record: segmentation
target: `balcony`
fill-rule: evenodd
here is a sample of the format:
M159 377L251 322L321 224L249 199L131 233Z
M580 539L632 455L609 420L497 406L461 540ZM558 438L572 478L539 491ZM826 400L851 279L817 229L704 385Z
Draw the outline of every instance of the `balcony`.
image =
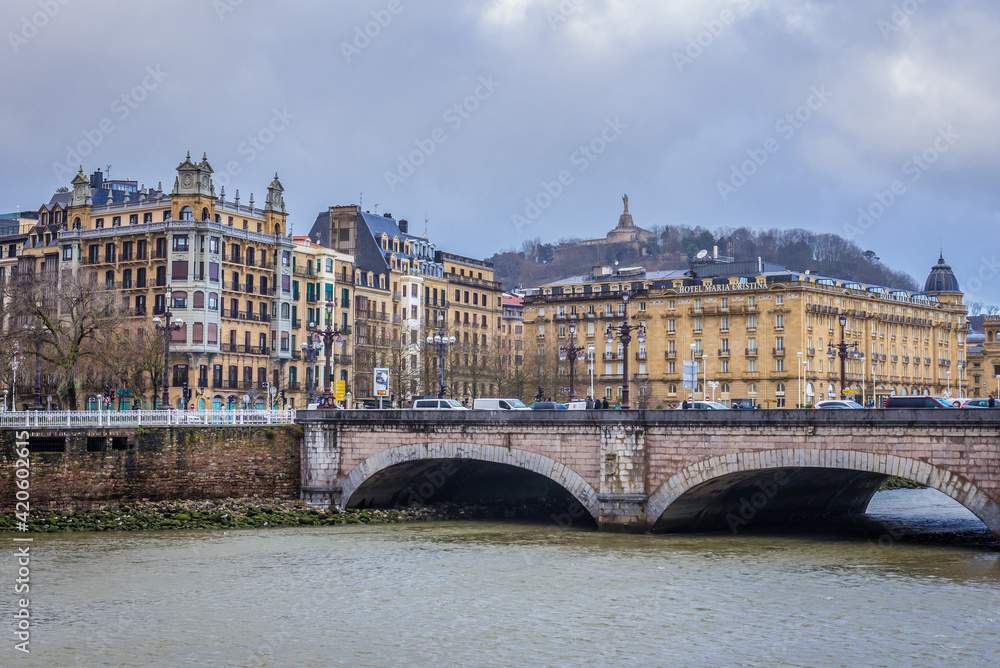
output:
M759 351L755 348L746 348L745 351L745 356L750 357L757 357Z
M292 318L292 325L295 329L301 327L302 323L300 318Z
M668 360L676 359L677 357L677 351L675 350L669 350L665 351L665 359Z
M810 356L815 356L816 352L816 348L807 348L807 355Z
M635 355L635 359L638 361L646 361L647 359L647 354L644 350L640 352L636 352Z
M344 353L340 353L333 356L333 358L337 364L348 365L352 364L352 355Z
M721 358L729 358L730 356L730 350L728 349L719 349L718 352L718 357Z
M624 359L615 353L604 353L601 358L605 361L612 361Z
M775 356L780 357L784 357L785 355L785 348L773 348L772 351L772 355Z
M289 381L287 389L290 391L302 391L301 383L297 381Z

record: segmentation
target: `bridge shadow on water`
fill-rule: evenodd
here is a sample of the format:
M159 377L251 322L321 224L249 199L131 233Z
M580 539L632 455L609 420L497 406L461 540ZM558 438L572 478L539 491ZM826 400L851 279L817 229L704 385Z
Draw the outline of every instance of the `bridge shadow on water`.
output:
M658 534L693 534L723 536L777 536L871 543L886 546L901 544L950 546L1000 551L1000 545L984 524L957 502L933 489L902 489L878 493L887 476L859 471L815 468L784 468L737 473L713 479L693 487L671 503L659 518L648 518L648 531ZM596 530L597 521L566 489L545 476L518 467L479 460L437 459L402 462L377 472L356 489L345 505L358 508L431 507L441 519L501 521L547 525L565 529Z
M362 484L346 502L348 508L435 507L443 518L500 521L540 524L554 524L562 528L597 529L597 523L587 510L564 488L545 476L513 466L476 460L424 460L401 463L378 472Z

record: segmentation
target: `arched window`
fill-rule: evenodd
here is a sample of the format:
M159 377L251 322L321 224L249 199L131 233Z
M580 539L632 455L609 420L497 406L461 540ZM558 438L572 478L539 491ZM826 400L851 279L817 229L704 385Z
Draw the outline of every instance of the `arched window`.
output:
M75 217L73 225L73 229L80 229L81 227L81 220L79 217Z
M276 236L280 236L281 232L280 224L276 224L274 228L274 235Z
M204 308L204 292L200 291L194 291L193 296L192 307L198 309Z
M749 383L747 389L747 393L751 395L756 395L757 391L757 389L756 384L752 383Z
M777 383L776 385L775 392L776 396L783 396L785 393L785 387L784 383Z
M725 383L721 385L720 390L722 393L729 393L730 391L730 387L728 383Z
M193 220L193 209L189 206L184 206L180 211L180 220L184 221L188 221Z
M209 211L207 207L206 207L202 209L201 220L204 221L210 221L210 215Z

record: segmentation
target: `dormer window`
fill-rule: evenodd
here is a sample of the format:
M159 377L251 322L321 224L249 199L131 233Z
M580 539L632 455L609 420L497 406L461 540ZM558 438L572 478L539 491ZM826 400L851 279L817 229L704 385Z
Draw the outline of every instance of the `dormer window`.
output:
M399 252L399 242L398 238L394 237L392 243L394 252Z
M388 239L387 235L383 234L381 238L381 245L383 250L388 250L389 248L388 243Z

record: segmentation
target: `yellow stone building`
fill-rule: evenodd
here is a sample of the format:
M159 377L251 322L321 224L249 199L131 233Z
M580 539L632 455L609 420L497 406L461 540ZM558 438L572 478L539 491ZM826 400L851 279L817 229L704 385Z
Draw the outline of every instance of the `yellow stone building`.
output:
M624 322L645 326L645 342L632 335L628 364L632 405L645 408L670 407L689 397L716 399L728 405L759 405L763 407L794 407L840 396L840 359L828 357L845 340L851 353L846 362L845 387L848 397L878 403L891 394L956 394L959 366L965 363L965 307L951 268L940 258L920 293L797 272L770 262L731 262L708 255L685 270L646 272L640 267L628 268L595 267L590 275L566 278L529 291L524 301L525 347L535 346L525 363L528 369L537 369L536 384L561 389L567 382L567 362L556 362L559 345L568 342L568 324L577 322L576 344L588 346L594 359L595 393L614 403L621 394L625 362L620 339L606 340L606 327ZM697 385L684 388L683 361L692 362L697 371ZM586 364L577 363L577 396L588 382ZM632 294L627 304L621 298L626 287Z
M88 179L82 171L72 180L70 193L57 195L39 210L39 221L20 260L21 270L48 273L57 281L66 272L94 271L108 288L119 291L137 323L163 316L168 309L184 323L173 335L170 347L169 403L181 407L181 391L187 382L195 408L267 406L269 396L280 406L280 392L287 389L287 368L292 359L292 241L287 235L283 188L277 177L269 184L263 208L255 207L253 195L243 204L238 191L232 200L215 190L208 158L193 163L189 156L178 165L173 190L139 187L135 181L107 180L99 170Z
M329 307L331 330L334 334L334 343L330 351L331 377L333 381L330 386L338 402L346 402L348 393L352 393L352 334L354 323L352 304L354 279L353 257L315 243L307 236L295 236L292 264L292 303L290 309L292 328L292 361L288 368L288 389L294 400L293 407L305 407L309 396L309 383L313 382L314 398L324 393L324 377L327 353L323 335L327 325L327 312ZM307 343L313 336L316 358L311 366L309 362L309 348L302 345Z

